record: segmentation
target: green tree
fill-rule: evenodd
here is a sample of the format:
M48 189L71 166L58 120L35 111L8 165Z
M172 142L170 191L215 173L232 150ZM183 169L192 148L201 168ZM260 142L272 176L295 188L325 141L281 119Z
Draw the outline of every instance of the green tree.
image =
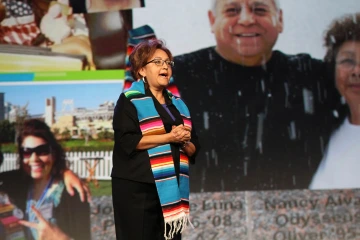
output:
M54 128L53 130L53 134L56 136L58 136L60 133L60 129L58 128Z
M109 132L106 128L105 130L98 133L98 139L103 140L113 140L114 136L115 135L111 132Z
M66 140L64 141L69 140L71 139L71 137L70 130L67 128L65 128L63 132L62 131L61 136L62 140Z
M15 128L14 141L16 144L16 140L23 126L24 121L29 117L28 110L28 104L30 103L27 103L23 106L18 108L16 112L15 121Z
M15 125L14 123L10 123L10 121L6 120L2 120L4 121L0 121L0 143L7 143L14 142L15 140Z

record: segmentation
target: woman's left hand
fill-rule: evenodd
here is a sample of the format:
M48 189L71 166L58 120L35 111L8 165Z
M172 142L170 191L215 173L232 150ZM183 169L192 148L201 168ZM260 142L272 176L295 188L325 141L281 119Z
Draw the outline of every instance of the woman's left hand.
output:
M81 201L84 202L86 199L87 201L87 202L91 203L91 194L89 189L87 185L74 173L69 169L67 169L66 171L65 169L63 176L65 185L68 193L72 196L74 195L74 188L77 190L80 196Z
M191 137L191 132L182 125L177 126L173 125L172 127L172 131L174 134L177 141L182 143L190 141Z
M70 237L65 234L61 229L56 226L53 225L44 219L40 212L34 207L32 207L32 210L37 218L39 222L37 223L27 221L23 220L19 220L19 223L27 227L29 227L37 230L38 234L38 239L41 240L70 240Z

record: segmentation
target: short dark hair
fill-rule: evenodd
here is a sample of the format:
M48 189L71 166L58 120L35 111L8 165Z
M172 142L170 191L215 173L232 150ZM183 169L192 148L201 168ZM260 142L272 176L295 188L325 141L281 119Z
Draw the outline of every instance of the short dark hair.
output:
M328 29L325 34L324 41L324 45L327 50L324 60L328 62L334 63L340 47L347 41L360 41L360 13L346 15L333 21Z
M51 151L51 155L54 162L51 173L55 179L60 179L62 176L62 174L66 168L66 157L65 152L61 146L57 141L55 137L46 123L40 120L36 119L29 119L24 122L22 126L19 134L17 140L17 144L20 162L20 169L24 171L23 155L21 151L22 142L26 137L30 136L34 136L42 139L49 144Z
M144 77L139 74L139 70L146 65L146 64L158 48L166 52L170 60L173 60L173 57L170 51L165 45L163 41L156 39L149 39L151 40L146 40L136 45L130 55L129 58L131 66L131 73L134 80L137 80Z

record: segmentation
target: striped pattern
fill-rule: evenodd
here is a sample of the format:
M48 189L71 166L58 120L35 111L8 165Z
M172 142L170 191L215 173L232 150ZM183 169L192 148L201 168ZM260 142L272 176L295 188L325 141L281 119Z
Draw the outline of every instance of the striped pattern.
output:
M180 166L179 183L177 181L170 144L165 144L147 150L149 155L150 163L162 208L165 225L165 239L171 239L175 233L183 231L186 227L189 217L189 160L186 154L180 148ZM123 94L133 103L137 110L140 128L144 136L162 134L166 133L162 120L157 112L152 98L145 95L144 83L141 81L132 82L130 89ZM185 126L190 130L192 125L189 110L181 99L174 96L168 91L169 97L177 108L183 118ZM170 231L166 231L167 225L170 225Z
M0 31L0 43L20 45L32 45L32 41L37 37L40 31L36 24L35 25L35 20L31 5L31 1L27 0L12 0L10 1L2 1L2 3L6 9L6 18L1 22Z
M144 136L153 135L157 135L166 133L162 121L156 118L153 118L146 121L141 122L140 125L141 130Z
M11 44L22 45L26 45L31 46L33 41L37 36L40 32L39 28L36 26L35 21L31 23L26 24L11 26L4 26L0 27L0 43Z
M131 84L134 80L132 76L130 71L131 67L129 59L129 56L136 45L141 42L145 40L149 40L155 38L155 34L151 27L147 25L145 25L138 28L130 30L128 33L129 33L128 44L127 49L127 53L125 61L126 66L125 69L126 70L125 75L125 80L124 89L128 89L131 85Z
M145 25L140 27L133 29L129 31L129 36L128 40L127 53L125 61L126 65L125 70L125 79L123 87L123 91L125 91L129 89L134 81L139 80L137 79L134 80L131 74L131 67L129 59L129 56L133 50L135 46L136 45L141 42L156 38L156 36L153 29L149 26ZM170 91L175 95L180 97L180 95L179 91L177 87L174 83L174 79L171 76L170 81L170 82L167 88Z
M151 97L140 97L138 98L134 98L133 97L132 102L138 110L138 115L140 126L143 136L154 135L162 134L166 133L166 132L161 119L160 119L158 114L156 110L153 106L153 101Z

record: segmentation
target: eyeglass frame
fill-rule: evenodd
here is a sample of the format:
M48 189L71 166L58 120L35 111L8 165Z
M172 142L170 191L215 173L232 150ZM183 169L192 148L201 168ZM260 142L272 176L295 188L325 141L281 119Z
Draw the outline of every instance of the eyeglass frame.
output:
M347 58L343 59L340 59L335 61L336 65L341 67L343 69L347 71L353 71L356 66L359 65L360 65L360 62L354 60L352 59ZM353 63L352 62L350 67L349 62L346 63L346 61L349 61L350 59ZM347 64L349 65L346 65Z
M166 63L167 66L170 67L174 67L174 61L169 60L165 60L157 58L154 59L146 63L145 63L144 67L145 66L150 63L155 63L156 66L163 66L164 64L165 63ZM154 62L157 61L161 61L162 63L163 64L159 65L156 63ZM168 63L165 62L169 62L170 63Z

